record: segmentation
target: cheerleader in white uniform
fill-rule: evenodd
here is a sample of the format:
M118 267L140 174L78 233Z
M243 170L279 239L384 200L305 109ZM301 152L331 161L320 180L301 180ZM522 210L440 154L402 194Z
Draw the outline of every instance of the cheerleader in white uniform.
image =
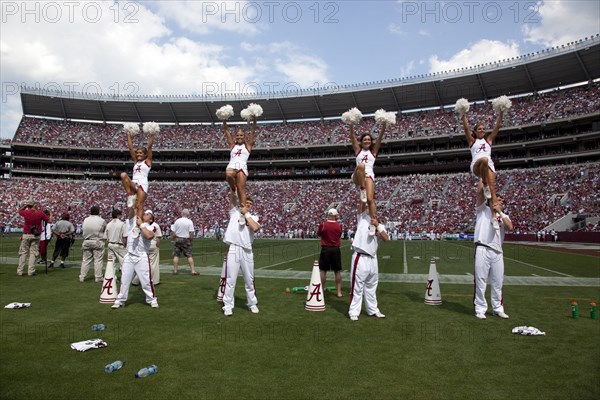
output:
M245 207L246 199L246 183L248 175L248 169L247 162L255 140L256 124L256 117L253 117L250 134L247 142L243 129L239 128L235 134L235 138L231 135L230 130L225 120L223 122L224 132L230 148L230 160L226 170L226 180L229 185L232 192L237 192L241 209Z
M147 148L143 147L134 148L131 135L127 133L128 146L131 158L135 164L133 168L132 178L130 178L126 172L122 172L120 176L123 185L128 195L127 206L131 208L137 208L137 212L138 224L141 224L144 207L144 203L147 197L149 188L148 179L149 172L152 164L152 149L155 138L155 135L150 135ZM134 206L137 201L137 207Z
M500 110L497 121L491 133L486 137L486 131L484 126L480 124L476 125L475 132L471 131L465 112L462 114L461 118L466 137L472 156L472 161L470 167L471 173L480 178L483 185L483 192L486 198L491 200L492 205L497 202L495 185L496 181L496 173L494 164L491 155L491 150L492 144L497 136L502 125L503 117L503 112ZM492 224L497 231L499 228L496 212L493 212Z
M374 220L376 217L376 206L374 197L375 187L375 177L373 169L378 152L381 146L382 139L386 129L386 123L382 123L382 127L374 145L373 139L370 133L365 133L361 135L360 140L356 137L353 125L349 125L352 144L356 157L356 167L352 177L353 183L360 188L360 198L362 203L366 203L369 216ZM375 235L375 228L373 225L370 229L370 235Z

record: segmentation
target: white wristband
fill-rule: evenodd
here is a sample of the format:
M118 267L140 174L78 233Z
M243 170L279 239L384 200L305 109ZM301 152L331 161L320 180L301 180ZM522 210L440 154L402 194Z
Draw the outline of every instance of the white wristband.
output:
M377 227L377 231L380 233L384 231L385 231L385 227L384 225L380 223Z
M248 212L247 211L244 215L244 216L246 219L251 218L251 214Z
M499 214L501 218L507 218L508 216L508 215L504 213L501 211L500 210Z

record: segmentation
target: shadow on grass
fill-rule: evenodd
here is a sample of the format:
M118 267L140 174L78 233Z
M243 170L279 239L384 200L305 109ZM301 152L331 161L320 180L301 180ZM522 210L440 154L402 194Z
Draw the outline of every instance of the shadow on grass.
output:
M465 304L443 300L441 307L447 310L461 314L465 314L470 315L474 313L474 308L463 305ZM424 293L408 292L407 291L406 296L411 301L415 303L424 303Z
M344 316L346 316L348 312L349 304L349 295L344 292L344 297L338 298L336 293L327 291L325 293L325 303L327 307L332 309Z

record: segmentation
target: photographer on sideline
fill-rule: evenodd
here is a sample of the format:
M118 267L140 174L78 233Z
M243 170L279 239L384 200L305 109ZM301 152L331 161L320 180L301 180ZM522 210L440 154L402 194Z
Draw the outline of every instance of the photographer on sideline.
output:
M36 259L39 254L40 234L42 231L42 221L49 222L51 217L47 215L37 208L37 204L32 200L27 200L22 203L18 212L24 219L23 233L19 250L19 260L17 270L17 275L22 276L27 257L29 254L28 267L28 275L32 276L36 275L35 263Z

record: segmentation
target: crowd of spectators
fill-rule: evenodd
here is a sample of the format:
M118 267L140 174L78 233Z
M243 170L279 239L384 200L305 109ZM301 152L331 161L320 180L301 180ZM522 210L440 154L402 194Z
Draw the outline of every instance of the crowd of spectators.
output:
M464 233L473 229L476 178L467 173L453 174L418 174L389 177L378 177L376 181L376 199L379 218L402 232ZM511 217L517 231L521 233L536 233L570 212L600 217L600 163L596 163L498 171L498 188L506 200L506 211ZM347 229L353 229L358 202L358 192L349 179L324 179L320 180L249 180L247 186L248 194L254 198L255 210L261 218L261 235L265 237L305 237L313 235L329 207L335 207L340 213L340 220ZM75 226L83 221L92 205L99 205L102 217L108 218L113 207L124 209L126 196L119 181L58 180L13 178L0 181L0 204L4 205L0 218L0 226L22 227L22 221L17 212L20 202L27 199L38 200L42 209L50 209L56 216L68 211ZM224 180L217 182L151 182L146 207L153 210L158 223L166 230L185 207L191 210L191 218L201 237L216 234L226 227L228 220L228 189ZM596 225L585 229L598 229Z
M126 138L121 124L109 124L77 122L23 117L13 140L16 143L40 144L46 146L59 146L81 148L127 148ZM505 115L503 126L508 127L541 124L572 117L596 113L600 110L600 86L595 84L590 87L585 86L530 95L512 99L513 105L510 111ZM255 147L266 148L350 143L348 130L338 119L334 120L259 124ZM397 114L397 124L389 129L384 140L394 140L449 135L461 133L461 125L451 106L442 110L404 112ZM196 124L192 125L161 125L161 132L154 145L154 149L227 149L227 144L220 124ZM468 117L472 125L480 123L491 129L495 121L495 115L490 102L472 104ZM365 118L357 128L357 133L370 132L378 134L373 118ZM376 110L361 110L365 113Z

